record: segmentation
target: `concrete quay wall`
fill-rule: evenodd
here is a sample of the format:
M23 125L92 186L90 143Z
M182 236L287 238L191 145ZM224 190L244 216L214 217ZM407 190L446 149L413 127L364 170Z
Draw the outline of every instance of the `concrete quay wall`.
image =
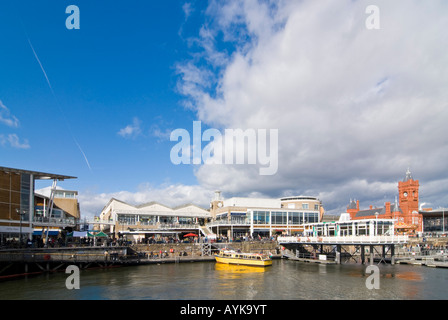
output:
M184 256L202 256L202 244L198 243L165 243L163 244L142 244L132 245L131 247L135 252L155 255L161 253L168 252L168 256L180 256L181 254ZM216 244L222 247L226 247L235 250L241 250L241 252L262 253L266 253L278 254L280 246L278 245L276 241L254 241L252 242L242 242L222 243ZM212 253L217 251L218 249L212 247Z

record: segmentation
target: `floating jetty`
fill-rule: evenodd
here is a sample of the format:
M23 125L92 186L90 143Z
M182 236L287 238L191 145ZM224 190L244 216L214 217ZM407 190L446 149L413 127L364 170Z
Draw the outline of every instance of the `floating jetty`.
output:
M229 244L206 244L196 244L182 245L172 244L148 246L123 246L101 247L97 246L87 247L34 248L10 249L6 249L0 250L0 280L10 278L35 274L47 273L64 271L70 265L75 265L82 269L107 268L152 264L184 263L199 262L215 262L214 251L224 247L229 247ZM251 251L259 252L263 250L267 252L274 251L269 249L272 245L268 248L261 249L260 244ZM281 258L281 254L273 254L270 256L274 259Z
M416 256L401 257L397 258L396 263L399 264L404 264L420 266L424 266L438 268L448 268L448 258L444 255L440 255L420 256L416 255Z
M21 249L0 250L0 279L36 274L63 271L70 265L76 265L81 269L104 268L110 268L124 266L151 264L195 262L215 261L214 256L198 256L194 255L180 256L174 256L174 255L162 257L159 255L151 257L136 251L129 247L89 247L55 248Z

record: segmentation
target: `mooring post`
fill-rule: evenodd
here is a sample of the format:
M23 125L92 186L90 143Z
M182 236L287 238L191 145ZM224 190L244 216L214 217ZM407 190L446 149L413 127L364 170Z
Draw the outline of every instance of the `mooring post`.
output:
M341 245L337 245L336 248L336 262L337 264L341 264Z
M364 264L365 262L365 249L364 247L366 246L362 245L361 246L361 263Z
M394 244L391 244L391 249L390 247L391 253L391 264L394 265L395 263Z

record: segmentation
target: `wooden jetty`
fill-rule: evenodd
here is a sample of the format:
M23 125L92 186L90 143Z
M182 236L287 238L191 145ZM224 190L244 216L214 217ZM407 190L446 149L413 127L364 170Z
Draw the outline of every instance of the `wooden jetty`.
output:
M50 272L57 272L65 270L68 265L77 265L80 269L103 268L110 268L124 266L151 264L155 264L214 261L214 256L197 256L193 255L181 256L170 256L162 257L159 255L151 257L135 251L131 247L124 246L122 247L87 247L24 249L12 249L0 251L0 279Z

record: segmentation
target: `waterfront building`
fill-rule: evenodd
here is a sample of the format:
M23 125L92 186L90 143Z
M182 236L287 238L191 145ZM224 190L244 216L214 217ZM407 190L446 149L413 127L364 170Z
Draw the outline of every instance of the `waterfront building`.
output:
M263 237L278 234L288 234L299 233L303 231L303 224L308 223L316 223L321 221L324 211L322 203L318 198L310 196L301 196L287 197L275 199L269 198L243 198L235 197L227 199L222 199L220 191L216 191L215 196L210 205L212 221L206 225L215 234L225 236L233 240L238 237L255 236Z
M303 235L306 237L352 237L352 239L358 237L367 236L371 238L378 236L395 236L395 226L396 220L392 219L364 219L350 220L348 216L344 219L344 214L343 213L338 221L314 223L304 225L305 230Z
M51 210L49 210L51 203L51 190L49 190L47 195L37 192L35 194L35 211L34 220L35 224L33 232L33 235L40 236L47 232L45 225L49 220L58 225L49 228L48 234L52 236L58 236L61 232L63 230L68 227L67 231L72 231L79 221L81 217L80 207L78 200L78 191L66 190L58 187L54 192L53 197L53 206Z
M136 206L113 198L105 206L94 224L94 229L99 229L111 235L115 238L119 238L124 236L127 240L136 241L140 241L150 238L157 238L163 236L171 236L180 240L183 234L194 232L200 232L207 234L206 230L201 231L204 226L206 220L210 219L210 212L200 207L193 204L187 204L172 208L163 204L154 201Z
M350 215L351 220L368 219L374 219L378 218L385 219L395 219L397 222L394 227L404 234L415 234L423 231L423 223L422 216L419 212L419 181L413 179L412 174L408 168L404 179L398 182L398 203L396 198L394 203L386 202L384 207L379 208L371 206L369 209L360 210L359 204L359 200L351 200L347 207L347 211Z
M168 236L181 240L184 234L194 232L199 236L208 237L213 240L217 236L224 236L230 239L246 236L271 236L277 233L291 233L303 231L302 224L307 223L320 222L323 214L322 202L315 197L289 197L278 199L243 198L237 197L222 200L220 192L216 192L208 210L192 204L186 204L173 208L157 202L151 202L139 205L133 205L114 198L110 199L94 222L94 228L107 233L116 238L124 237L132 241L144 241L150 238L155 239Z
M423 231L425 234L440 235L444 235L445 237L448 230L448 221L447 216L448 212L448 208L442 208L434 209L430 208L426 208L419 211L422 216L423 224Z
M0 167L0 243L2 244L9 240L31 239L34 233L35 228L45 229L54 228L58 229L70 226L75 227L74 220L68 224L63 217L61 210L68 213L73 211L68 209L69 204L77 206L77 200L73 198L70 202L55 196L51 191L50 197L46 200L40 195L35 195L35 180L53 180L53 185L51 190L55 190L57 181L77 178L70 176L4 167ZM77 215L79 218L79 206ZM54 205L58 202L58 206ZM45 210L41 207L45 206Z

